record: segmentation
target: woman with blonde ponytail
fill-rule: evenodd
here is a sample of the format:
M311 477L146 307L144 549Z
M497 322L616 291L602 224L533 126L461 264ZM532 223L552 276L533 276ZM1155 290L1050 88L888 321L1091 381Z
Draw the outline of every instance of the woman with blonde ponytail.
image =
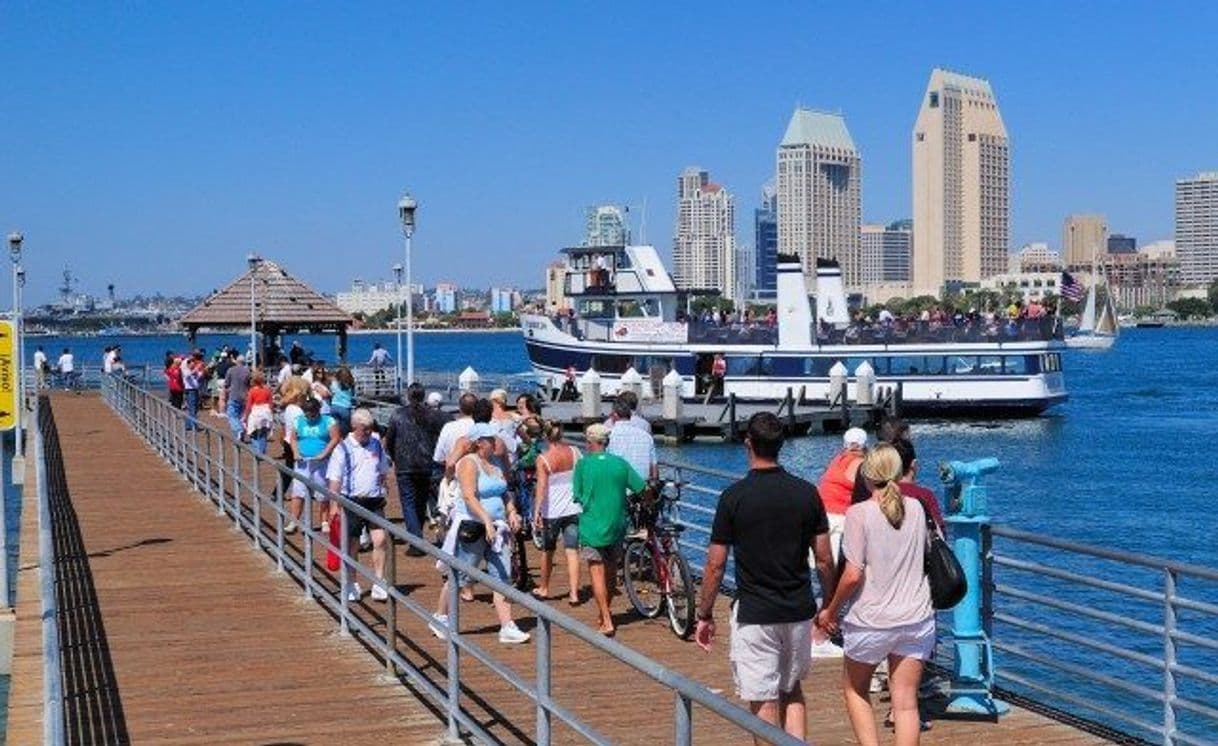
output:
M846 605L850 606L839 626L844 640L844 697L855 735L861 746L873 746L880 743L868 691L872 675L880 661L887 661L897 746L918 744L921 729L916 697L924 660L929 659L935 643L935 626L928 582L924 572L924 554L927 540L926 515L919 500L902 495L899 482L903 474L901 456L893 446L884 443L870 451L859 470L872 497L847 509L843 545L846 564L832 600L816 617L816 625L829 634L839 631L838 617Z

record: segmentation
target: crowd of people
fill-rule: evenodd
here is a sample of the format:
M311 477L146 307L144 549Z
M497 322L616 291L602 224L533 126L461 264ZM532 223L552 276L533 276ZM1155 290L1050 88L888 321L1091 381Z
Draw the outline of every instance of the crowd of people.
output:
M281 428L291 534L307 521L336 538L340 507L310 485L323 484L374 514L384 516L390 477L396 482L404 530L419 541L408 543L407 555L422 556L421 541L432 540L442 551L540 599L595 604L598 630L607 637L616 633L612 608L623 543L631 532L630 501L654 488L659 472L654 437L631 391L617 395L609 419L585 427L583 448L565 439L562 423L545 418L535 397L524 395L510 403L506 391L460 395L453 416L443 411L439 395L412 383L383 429L356 402L351 370L282 360L273 375L252 367L235 351L223 350L209 362L201 349L186 355L167 355L165 372L171 399L196 422L210 378L216 416L225 417L233 433L264 455L271 431ZM785 434L778 416L762 412L749 419L744 444L749 472L720 495L713 521L697 612L696 642L709 651L716 635L714 610L729 556L735 561L736 595L729 612L729 657L738 694L758 716L804 738L806 707L801 685L814 658L842 658L845 708L860 744L879 743L869 695L886 688L891 692L890 724L900 744L914 744L928 724L919 711L919 686L935 645L934 617L923 561L929 530L943 531L943 518L935 494L917 484L918 461L907 427L898 421L885 422L871 448L867 432L851 427L816 485L786 471L778 461ZM345 520L353 552L371 550L371 600L388 599L384 556L392 547L385 532L349 509ZM474 601L472 578L436 562L444 577L429 628L441 640L449 635L450 583L456 583L463 602ZM515 623L507 596L494 590L491 598L502 644L525 644L531 637ZM528 541L536 545L540 565L535 580L526 563ZM554 572L560 542L567 577ZM365 593L357 581L345 591L353 601ZM303 515L307 497L317 513Z

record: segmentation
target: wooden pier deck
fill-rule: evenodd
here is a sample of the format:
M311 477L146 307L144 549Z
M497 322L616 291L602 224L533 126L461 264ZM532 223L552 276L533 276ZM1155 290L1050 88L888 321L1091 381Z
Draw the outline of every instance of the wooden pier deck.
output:
M78 743L134 742L227 743L434 742L443 732L442 716L409 687L385 676L383 664L354 641L336 636L334 618L319 606L302 602L300 587L257 550L154 453L96 396L56 395L52 401L62 440L70 501L57 510L57 532L75 532L77 545L61 545L74 565L72 586L93 593L64 609L91 618L93 633L74 645L104 686L77 687L75 716L97 717L84 700L99 691L106 693L108 732L78 728ZM642 675L556 630L552 662L554 699L619 744L671 742L672 696ZM672 636L663 620L645 621L628 611L623 596L613 602L621 642L731 698L726 629L710 655ZM1103 739L1017 707L999 722L949 720L938 714L924 742L948 744L1094 744ZM462 705L501 742L528 743L536 715L533 703L469 656L461 657ZM854 742L841 702L839 661L818 661L807 684L809 738L825 744ZM461 629L509 667L531 680L536 658L535 645L499 646L488 594L479 590L475 603L463 604ZM398 609L397 648L433 682L444 688L446 649L412 613ZM439 577L430 559L406 557L398 547L395 586L429 609L435 604ZM36 743L41 711L39 693L15 678L9 743ZM19 661L27 672L38 665L37 598L20 599ZM736 728L695 706L694 742L712 744L745 742ZM358 613L379 635L385 628L384 606L364 599ZM590 602L572 609L553 601L590 626L596 614ZM580 743L575 734L555 721L555 743ZM565 573L560 565L554 593L565 592ZM320 584L333 589L334 581L318 566ZM521 628L532 632L534 620L521 618ZM293 551L302 556L300 536L294 536ZM396 499L390 498L390 516L397 517Z

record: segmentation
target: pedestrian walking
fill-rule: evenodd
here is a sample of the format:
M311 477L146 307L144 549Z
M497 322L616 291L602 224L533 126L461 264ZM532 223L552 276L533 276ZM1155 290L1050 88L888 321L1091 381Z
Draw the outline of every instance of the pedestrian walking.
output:
M330 413L339 424L340 431L344 437L350 430L350 419L355 401L355 380L349 366L343 365L337 369L332 379L330 387L331 398L330 403Z
M393 412L385 432L385 446L393 462L404 527L409 535L422 539L422 526L426 519L427 504L432 482L432 459L443 422L437 411L425 405L426 391L420 383L412 383L406 389L406 403ZM421 556L424 551L412 546L406 550L409 556Z
M251 368L246 364L244 356L238 355L234 360L234 364L228 367L224 374L225 390L227 398L224 411L234 438L241 439L246 432L245 421L248 409L247 402L251 384ZM265 386L265 377L262 382Z
M378 517L384 518L384 513L387 477L391 467L386 451L379 438L373 431L375 422L371 412L363 407L353 411L351 418L352 431L331 450L325 469L325 476L330 490ZM394 580L385 578L385 559L387 535L382 526L349 508L344 508L349 552L353 560L358 562L361 546L359 538L366 530L371 540L373 578L370 595L373 600L382 602L388 599L388 584ZM350 601L359 601L362 596L360 581L356 579L342 590ZM316 407L319 418L319 407L312 405L305 408L306 419ZM337 424L327 415L333 433L337 433ZM336 510L330 520L339 520Z
M581 509L574 499L572 482L574 470L582 455L577 448L563 441L563 432L560 423L551 421L543 424L547 448L537 459L535 493L532 519L534 534L540 537L541 558L539 583L532 593L540 599L549 599L552 593L551 582L558 539L562 537L568 580L568 603L573 607L581 603L580 590L579 521Z
M200 405L201 388L204 384L205 365L203 361L203 350L195 349L190 356L183 359L180 365L183 384L187 417L185 429L193 431L198 429L198 422L197 417Z
M324 484L327 479L326 472L332 452L342 439L335 421L328 415L321 415L321 404L317 399L310 397L304 399L300 406L302 414L296 418L290 435L295 455L295 472L297 477L292 486L292 514L297 521L303 510L303 500L309 492L311 484ZM337 506L330 504L328 497L324 492L313 492L313 499L317 505L322 534L329 533L329 522L337 516ZM312 516L304 516L308 521Z
M736 564L737 597L730 610L730 660L737 692L755 715L801 739L806 739L805 700L801 683L810 668L812 622L816 612L807 557L810 549L814 556L821 586L831 596L836 580L830 549L828 520L815 486L785 471L777 459L784 441L782 422L771 412L754 413L748 423L744 444L750 472L723 492L716 508L701 586L695 641L705 650L709 650L716 634L713 611L730 550Z
M394 362L386 349L384 349L380 343L374 343L374 348L367 363L372 369L374 373L375 388L378 393L384 388L386 374L385 371L388 366Z
M240 433L247 437L254 451L262 455L266 454L269 435L274 423L273 404L273 393L266 384L265 377L261 370L254 371L244 398L244 405L239 422ZM232 399L228 400L230 407Z

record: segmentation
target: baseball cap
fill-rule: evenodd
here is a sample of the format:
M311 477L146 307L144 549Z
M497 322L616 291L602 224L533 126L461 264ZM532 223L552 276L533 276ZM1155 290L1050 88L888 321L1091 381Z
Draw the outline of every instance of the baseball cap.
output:
M610 429L600 423L595 423L588 426L585 432L585 437L589 442L604 443L608 442L610 435Z
M508 396L507 391L501 388L495 388L490 394L488 398L492 401L496 401L502 404L506 404Z
M857 427L851 427L843 434L843 446L848 447L855 446L861 448L866 447L868 434L862 429Z
M443 401L443 397L438 391L433 391L428 394L426 400L427 404L434 407L438 407Z
M468 441L474 441L486 438L495 438L498 434L498 430L492 425L488 423L475 423L470 429L467 435Z

